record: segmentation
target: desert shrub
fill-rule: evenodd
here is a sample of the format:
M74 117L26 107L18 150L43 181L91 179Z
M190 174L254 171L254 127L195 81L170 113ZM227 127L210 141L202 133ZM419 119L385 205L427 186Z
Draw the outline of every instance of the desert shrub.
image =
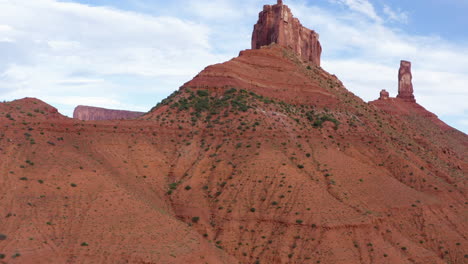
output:
M169 184L169 189L171 190L175 190L177 188L178 184L179 183L173 183Z
M208 110L210 106L209 103L209 99L207 98L200 98L197 100L196 101L194 105L194 108L196 112L200 112Z
M209 95L209 92L205 90L197 90L197 92L196 92L198 96L203 97L205 97Z
M225 92L225 95L232 94L237 92L237 89L236 88L232 88L228 90Z

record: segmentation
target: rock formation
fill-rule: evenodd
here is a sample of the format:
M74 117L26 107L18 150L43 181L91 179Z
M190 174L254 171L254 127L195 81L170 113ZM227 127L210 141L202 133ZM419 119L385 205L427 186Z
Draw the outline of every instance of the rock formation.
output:
M400 64L399 74L398 76L399 82L397 99L398 98L402 99L408 102L416 102L413 93L412 77L411 70L411 62L402 60Z
M63 118L51 107L33 98L0 103L0 263L52 263L220 263L335 263L339 264L384 263L466 263L467 221L466 198L468 136L460 131L442 129L428 118L429 113L416 103L409 103L399 97L368 104L345 88L340 80L319 67L309 71L294 52L279 45L270 45L260 49L250 49L228 62L208 67L140 119L102 122ZM100 114L108 119L123 118L121 111L116 111L119 115L106 114L107 108L77 107L76 117L95 111L94 120Z
M96 107L86 106L77 106L74 111L73 118L74 118L86 121L93 120L108 120L129 119L133 119L138 117L144 114L143 112L139 112L120 110L115 110Z
M384 89L382 91L381 89L379 100L385 100L389 99L389 92Z
M320 67L320 59L322 49L319 40L319 35L315 32L302 26L299 20L292 15L291 11L287 5L283 5L282 1L278 0L277 5L265 5L262 12L260 12L258 21L254 28L252 38L252 49L258 49L264 46L272 43L276 43L282 46L290 48L296 52L305 61L310 62Z

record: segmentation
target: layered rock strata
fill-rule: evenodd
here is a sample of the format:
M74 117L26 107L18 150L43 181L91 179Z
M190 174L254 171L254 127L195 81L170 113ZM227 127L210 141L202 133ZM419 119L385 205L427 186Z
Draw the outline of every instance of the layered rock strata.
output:
M307 28L303 27L299 20L293 16L289 7L283 4L281 0L278 0L277 5L265 5L262 12L260 12L258 21L254 28L252 38L252 49L258 49L263 46L275 43L293 50L298 54L303 61L310 62L315 65L320 66L320 62L322 49L319 40L319 35L314 31Z

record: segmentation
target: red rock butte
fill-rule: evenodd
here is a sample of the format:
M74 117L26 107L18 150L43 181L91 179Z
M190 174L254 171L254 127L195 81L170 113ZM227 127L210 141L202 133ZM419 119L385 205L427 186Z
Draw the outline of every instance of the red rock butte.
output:
M312 63L315 65L320 66L320 62L322 49L319 40L319 35L315 32L307 28L303 27L299 20L293 16L291 11L288 6L283 4L281 0L278 0L277 5L265 5L262 12L260 12L258 21L254 28L252 38L252 49L259 49L263 46L269 45L275 43L293 50L298 54L303 61Z
M416 102L416 101L413 94L412 75L411 70L411 62L403 60L402 60L400 64L400 67L398 77L399 82L397 99L398 98L400 98L408 102Z
M76 107L73 114L73 118L74 118L86 121L95 120L108 120L129 119L133 119L142 116L145 112L138 112L122 110L115 110L89 106L83 106L81 105Z

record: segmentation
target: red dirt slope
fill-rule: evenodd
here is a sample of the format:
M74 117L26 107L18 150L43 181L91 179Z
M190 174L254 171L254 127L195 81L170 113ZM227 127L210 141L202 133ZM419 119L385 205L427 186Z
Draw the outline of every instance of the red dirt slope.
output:
M0 233L6 237L0 241L0 253L8 263L422 263L464 263L466 259L467 212L466 207L467 135L453 130L443 130L424 116L403 118L369 105L345 89L338 80L321 69L304 64L290 51L274 45L263 49L242 52L241 56L223 64L211 66L139 120L86 122L63 118L47 118L34 112L33 106L42 103L31 99L0 105Z

